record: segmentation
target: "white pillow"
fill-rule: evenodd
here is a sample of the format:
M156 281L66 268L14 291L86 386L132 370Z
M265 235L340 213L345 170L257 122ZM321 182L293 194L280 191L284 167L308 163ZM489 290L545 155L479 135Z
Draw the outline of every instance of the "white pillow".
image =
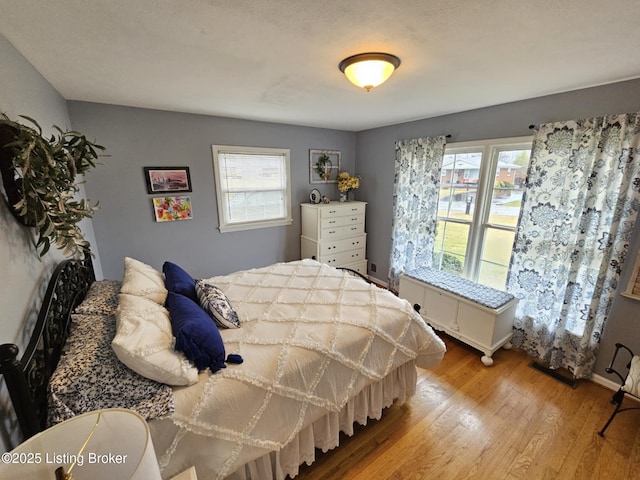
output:
M159 304L163 305L166 299L167 293L163 274L152 267L144 263L132 258L126 257L124 261L124 276L120 292L147 298Z
M172 334L169 313L164 307L147 298L126 294L120 294L119 306L116 312L116 334L112 342L112 347L120 361L134 371L147 378L170 385L191 385L197 381L198 371L186 358L183 354L174 350L175 341Z
M637 397L640 397L640 356L636 355L632 358L629 371L623 387L623 390L628 393Z

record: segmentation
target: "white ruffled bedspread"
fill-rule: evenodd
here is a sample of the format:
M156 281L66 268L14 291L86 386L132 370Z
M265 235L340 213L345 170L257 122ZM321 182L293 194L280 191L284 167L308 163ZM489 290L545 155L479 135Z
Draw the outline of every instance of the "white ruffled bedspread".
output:
M175 413L167 418L150 422L154 444L164 476L170 476L192 465L196 466L199 478L225 478L236 472L236 477L244 477L247 464L255 466L256 459L269 459L269 452L285 452L299 443L301 432L307 435L323 421L342 417L352 404L374 398L374 411L388 405L396 398L413 393L415 374L407 374L405 365L431 368L439 364L445 352L445 345L408 303L388 291L367 283L344 272L311 260L299 260L207 279L225 292L241 320L241 329L221 330L227 353L239 353L245 361L239 365L230 365L212 375L201 373L198 384L174 389ZM282 472L273 478L279 478L291 472ZM376 402L375 395L386 397ZM353 421L353 414L346 418Z

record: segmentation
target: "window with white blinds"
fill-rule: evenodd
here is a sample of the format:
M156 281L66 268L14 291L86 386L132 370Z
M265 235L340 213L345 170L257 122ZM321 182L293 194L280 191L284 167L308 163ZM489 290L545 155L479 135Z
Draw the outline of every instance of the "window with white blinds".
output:
M290 151L286 149L213 145L213 158L219 218L219 231L225 232L292 224L290 193Z

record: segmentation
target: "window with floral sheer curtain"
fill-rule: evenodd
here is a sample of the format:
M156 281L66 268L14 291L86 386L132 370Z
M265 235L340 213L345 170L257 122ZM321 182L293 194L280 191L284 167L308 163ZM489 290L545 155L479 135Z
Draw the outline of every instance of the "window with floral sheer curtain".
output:
M432 139L403 140L396 143L396 167L391 268L389 277L391 288L396 288L397 273L427 267L445 271L504 290L512 245L521 203L522 190L530 153L531 136L440 145Z
M508 276L507 290L520 299L516 314L513 344L536 356L553 368L566 367L576 378L590 378L594 366L598 347L616 291L622 288L619 284L621 270L627 255L628 247L640 204L640 114L625 114L541 125L536 130L525 188L525 193Z

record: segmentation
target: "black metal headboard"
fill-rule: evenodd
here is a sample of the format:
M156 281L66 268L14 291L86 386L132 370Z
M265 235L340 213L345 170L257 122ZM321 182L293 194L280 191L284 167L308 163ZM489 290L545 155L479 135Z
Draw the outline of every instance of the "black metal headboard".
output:
M46 428L47 406L47 389L50 377L58 363L63 345L66 341L71 312L83 299L89 287L95 280L95 276L90 253L86 253L85 260L65 260L56 267L49 282L35 326L29 342L22 357L18 359L19 348L14 344L0 344L0 372L4 377L15 412L25 440Z

